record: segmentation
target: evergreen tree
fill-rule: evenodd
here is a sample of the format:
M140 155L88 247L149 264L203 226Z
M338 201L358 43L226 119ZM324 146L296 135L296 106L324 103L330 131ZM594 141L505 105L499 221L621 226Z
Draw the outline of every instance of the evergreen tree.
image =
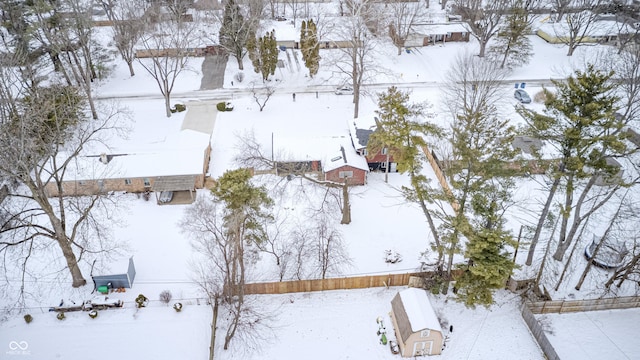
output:
M435 247L439 252L439 264L442 259L442 249L439 243L439 239L433 219L430 212L427 208L427 203L432 202L428 180L421 172L424 161L424 155L423 148L426 144L426 137L440 135L441 129L427 120L433 114L428 114L424 104L417 104L409 103L409 94L401 91L394 87L390 87L385 93L378 95L377 126L376 130L370 137L367 146L369 152L376 153L383 149L387 148L387 156L392 156L397 165L398 171L409 174L411 181L411 187L403 187L403 192L407 199L420 205L429 224L435 243Z
M628 135L622 128L626 125L623 118L618 118L616 114L619 98L615 93L615 85L612 81L614 73L596 70L593 65L588 65L586 71L577 71L565 81L552 81L558 91L554 93L544 88L545 99L545 109L542 114L522 108L518 110L526 120L531 134L553 147L559 162L551 170L553 180L533 238L531 242L527 264L531 263L532 257L544 223L558 188L563 184L565 189L565 198L560 207L560 222L558 246L553 258L560 261L574 238L580 225L593 210L583 215L580 210L586 198L596 202L591 208L601 207L609 197L599 200L587 196L598 178L613 178L619 169L607 163L607 158L624 156L629 154L625 141ZM609 191L616 191L619 187L613 185ZM575 196L579 188L580 195ZM570 227L569 218L573 219Z
M307 22L303 21L301 30L300 41L300 46L304 62L309 71L310 77L314 77L317 73L319 69L319 63L320 59L319 52L319 44L317 36L317 28L312 19Z
M254 32L252 31L247 40L246 47L249 59L250 59L254 69L255 73L260 73L260 57L258 49L258 41Z
M500 61L500 67L514 68L528 63L533 54L533 48L530 40L527 36L531 31L531 21L528 9L526 8L523 0L514 0L511 8L512 12L508 15L504 24L498 33L496 39L496 44L490 48L490 52L493 57Z
M273 31L268 32L262 37L257 40L257 48L254 54L251 55L252 51L250 51L250 57L254 66L255 71L262 74L263 81L266 81L270 75L274 75L277 66L278 54L277 42L275 36L275 32Z

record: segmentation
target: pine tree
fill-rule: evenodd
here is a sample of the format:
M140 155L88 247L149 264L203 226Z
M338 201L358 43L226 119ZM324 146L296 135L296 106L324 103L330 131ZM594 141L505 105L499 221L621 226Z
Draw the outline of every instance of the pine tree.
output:
M319 69L319 63L320 59L319 52L319 44L317 36L317 28L312 19L307 22L303 22L301 30L300 45L302 56L306 66L309 71L310 77L314 77L317 73Z
M256 73L260 73L260 58L258 46L258 41L254 32L252 32L248 37L246 45L248 56L250 60Z
M437 231L430 212L425 205L432 202L427 178L421 174L422 166L424 160L423 146L425 146L427 137L440 135L442 129L427 120L432 114L427 113L424 104L417 104L409 103L409 94L401 91L394 87L390 87L386 93L378 95L377 125L376 130L370 137L366 148L372 153L378 153L382 148L387 148L387 157L392 156L397 165L398 171L409 174L411 181L411 187L403 187L403 192L408 200L419 204L429 224L435 243L435 247L439 252L439 264L442 257L442 252Z
M578 228L589 212L582 214L580 210L585 200L597 201L587 196L599 177L612 179L619 169L607 164L607 158L624 156L629 154L625 141L628 135L623 129L626 124L624 120L616 116L617 106L619 98L615 93L615 84L611 81L615 73L596 70L593 65L588 65L586 71L577 71L565 81L553 81L557 91L544 90L546 100L544 113L540 114L523 108L518 110L527 122L531 134L549 144L555 151L558 157L558 164L551 169L553 181L548 194L546 203L540 215L538 225L530 246L527 264L531 263L532 257L544 223L557 190L563 184L565 189L565 198L560 207L560 222L558 246L553 258L560 261L577 233ZM596 202L595 206L601 206L609 198L605 197ZM612 186L610 191L616 191L620 186ZM604 189L598 189L601 194ZM571 217L572 224L568 225ZM575 196L579 189L580 194ZM625 185L619 183L612 185Z

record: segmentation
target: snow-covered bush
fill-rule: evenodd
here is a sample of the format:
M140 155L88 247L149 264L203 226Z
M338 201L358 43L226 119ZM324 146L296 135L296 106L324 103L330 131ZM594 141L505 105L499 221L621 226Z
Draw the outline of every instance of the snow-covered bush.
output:
M25 316L24 314L24 319L27 324L31 323L33 320L33 319L32 315L28 314L26 314Z
M139 308L146 307L146 306L148 303L148 298L142 294L139 294L137 298L135 300L137 308Z
M58 320L64 320L66 317L64 313L63 312L59 312L61 313L58 313L56 317L57 317Z
M167 304L171 301L172 297L172 295L170 291L169 290L165 290L160 293L159 298L163 303Z
M93 319L94 319L98 316L98 312L96 310L92 310L87 314Z
M182 305L183 307L182 303L178 302L174 304L173 307L176 312L180 312L182 309Z

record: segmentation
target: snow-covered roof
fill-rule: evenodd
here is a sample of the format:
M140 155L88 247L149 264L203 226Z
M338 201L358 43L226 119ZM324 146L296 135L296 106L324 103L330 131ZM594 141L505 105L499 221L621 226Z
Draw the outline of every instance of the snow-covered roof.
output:
M337 169L343 166L351 166L358 169L368 171L369 169L366 159L357 153L351 144L349 143L350 139L345 139L346 141L340 144L333 144L327 151L322 161L323 171L326 172Z
M428 24L423 24L417 25L412 29L415 33L423 35L444 35L448 33L469 32L463 23L459 22L449 22L451 23Z
M353 147L351 136L347 135L326 136L318 137L306 137L302 136L298 137L280 136L274 134L273 143L275 161L291 161L295 162L300 161L321 161L325 172L333 170L342 166L349 165L359 169L368 170L368 166L365 158L358 154Z
M588 30L586 35L590 37L600 37L617 35L620 33L624 34L636 32L627 24L611 20L602 20L600 21L594 21ZM546 22L538 27L538 29L543 31L548 34L558 36L568 36L569 32L566 20L559 23Z
M400 297L411 326L412 331L416 332L427 329L442 331L438 318L436 315L424 290L416 288L409 288L399 292Z
M205 150L209 143L209 135L191 130L182 130L176 137L167 141L160 146L131 151L104 152L108 160L106 164L101 160L101 153L88 153L78 156L73 163L69 165L65 177L65 181L104 179L127 178L198 174L203 172Z

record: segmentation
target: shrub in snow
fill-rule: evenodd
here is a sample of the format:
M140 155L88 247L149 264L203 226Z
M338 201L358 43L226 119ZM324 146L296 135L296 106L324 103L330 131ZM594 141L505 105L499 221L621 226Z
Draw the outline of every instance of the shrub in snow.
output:
M92 310L87 314L93 319L94 319L98 316L98 312L96 310Z
M66 318L65 314L61 312L62 313L58 313L56 317L57 317L58 320L64 320Z
M170 109L171 113L182 112L186 110L186 106L183 104L175 104L173 108Z
M170 291L169 290L165 290L161 292L159 296L160 301L165 302L163 303L168 304L171 300L172 299L172 295Z
M386 250L385 253L385 262L388 263L397 263L402 261L402 257L398 252L390 250Z
M218 102L216 106L217 110L221 112L230 111L232 111L234 108L233 104L230 102Z
M182 304L179 302L178 302L174 304L173 307L176 312L180 312L182 308Z
M30 324L28 323L32 322L33 318L30 314L26 314L25 316L24 314L24 319L27 324Z
M142 294L139 294L137 298L135 300L137 308L141 308L146 306L148 303L149 299Z
M544 91L540 91L535 94L534 93L533 101L537 103L545 103L546 99L546 93L545 95Z

